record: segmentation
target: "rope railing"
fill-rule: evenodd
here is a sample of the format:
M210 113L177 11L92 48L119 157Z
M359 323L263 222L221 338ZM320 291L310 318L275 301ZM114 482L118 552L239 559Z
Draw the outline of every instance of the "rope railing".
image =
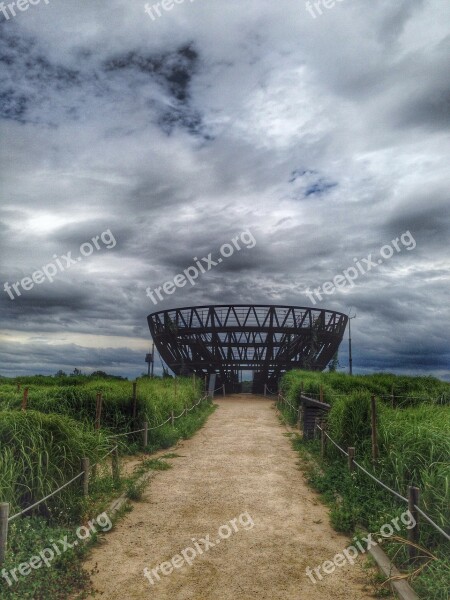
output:
M399 399L414 400L424 400L424 396L414 396L407 394L379 394L378 397L386 400L390 400L394 397L395 400ZM351 396L351 394L340 393L334 393L326 392L327 398L347 398ZM443 400L448 401L444 394L436 398L427 400L432 403L439 403L443 401ZM307 394L310 398L320 397L320 393L316 392L308 391Z
M279 393L279 398L283 400L288 406L295 411L298 410L289 400L280 394Z
M430 524L436 528L436 530L440 532L446 539L450 541L450 535L448 534L441 528L425 513L416 505L414 505L414 507L421 516Z
M338 449L347 457L348 457L348 452L347 452L334 441L328 434L325 430L318 425L317 426L317 430L318 428L321 432L323 431L325 436L331 441L334 446Z
M185 407L180 415L174 416L173 411L167 420L153 427L149 428L148 423L144 422L144 427L133 431L107 435L107 440L115 444L113 448L106 453L97 463L91 465L88 457L81 458L81 465L82 471L48 495L13 515L9 516L10 503L6 502L0 502L0 567L6 558L7 547L8 529L9 523L26 514L56 495L82 477L81 487L84 498L88 496L90 476L95 476L97 472L97 466L112 454L112 476L115 482L120 482L119 448L119 444L114 442L121 437L126 437L134 434L143 433L143 447L146 448L148 444L148 432L162 427L171 421L173 423L176 419L180 418L196 408L204 400L208 398L208 393L199 398L198 402L189 408ZM101 394L97 394L97 399L95 425L97 431L100 427L100 421L102 397ZM137 398L136 393L136 382L133 385L133 417L136 417ZM22 406L22 410L26 410L26 398ZM26 389L26 397L28 393L28 389Z
M61 491L79 478L84 475L84 470L82 472L53 492L37 502L28 507L16 514L8 518L8 523L20 516L26 513L41 504Z
M358 461L353 460L353 463L362 471L368 476L381 486L399 499L403 501L404 502L408 502L408 499L403 496L385 484L368 471L361 465L357 462Z
M159 429L161 427L168 423L171 419L171 417L170 416L167 420L160 424L154 427L148 428L148 431L153 430Z
M352 459L352 463L374 481L392 494L400 500L408 504L410 500L391 488L371 473L360 464L356 460ZM429 517L424 511L414 504L414 509L431 525L448 540L450 540L450 536ZM324 434L347 458L350 454L339 446L320 425L316 425L317 429L324 433Z
M143 430L145 429L140 429L138 430L132 431L119 434L112 434L111 436L112 438L123 437L138 433L145 431Z
M274 396L279 394L278 390L276 391L272 391L267 384L264 384L264 396L267 393Z
M101 458L99 462L102 462L104 460L116 450L119 448L118 444L108 452Z
M155 430L163 426L173 419L171 415L167 420L153 427L145 428L119 434L113 434L110 436L114 438L119 437L123 437L139 433L146 431L150 431ZM190 411L197 407L207 396L202 396L196 404L191 407L187 409L184 409L180 415L174 416L174 420L175 420L185 415L185 410Z
M14 515L8 518L8 522L10 522L35 508L47 500L54 496L73 483L85 474L85 471L83 470L69 481L65 483L56 490ZM111 438L123 437L142 432L154 430L166 424L173 418L169 417L166 421L152 428L144 428L130 432L127 432L119 434L113 434ZM103 461L117 450L119 446L117 444L101 458L98 463L90 466L89 470L94 469L99 463ZM197 403L190 408L185 410L190 411L197 407L207 396L202 396ZM174 417L174 419L180 418L182 416L186 414L184 409L180 415Z
M353 469L353 465L364 473L379 485L394 496L401 501L406 503L411 506L433 527L448 540L450 540L450 535L438 525L421 509L415 503L411 503L409 499L402 495L379 479L354 459L354 448L350 448L348 452L338 444L316 420L315 429L318 429L323 435L322 439L326 438L346 457L347 457ZM291 403L291 402L280 393L279 394L279 400L281 400L293 410L297 410ZM324 452L324 448L322 445L322 452ZM349 452L352 451L351 456Z

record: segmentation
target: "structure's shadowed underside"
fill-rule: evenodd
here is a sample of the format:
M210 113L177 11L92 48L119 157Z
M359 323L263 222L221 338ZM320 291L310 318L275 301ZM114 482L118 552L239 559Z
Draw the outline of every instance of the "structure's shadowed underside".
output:
M178 375L188 375L194 373L201 377L216 372L220 384L225 384L227 392L240 391L240 374L244 371L253 371L253 392L260 393L264 388L264 384L275 390L281 375L288 370L295 368L314 370L323 370L334 356L342 340L348 319L345 314L324 310L301 307L258 305L219 305L179 308L154 313L148 316L149 329L160 355L173 372Z

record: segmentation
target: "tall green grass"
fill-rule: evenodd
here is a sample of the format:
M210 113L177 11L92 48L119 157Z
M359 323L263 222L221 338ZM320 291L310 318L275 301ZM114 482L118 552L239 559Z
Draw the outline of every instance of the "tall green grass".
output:
M147 420L150 428L164 422L172 413L179 414L185 407L189 408L195 404L202 394L202 383L188 378L179 378L175 381L171 378L156 379L142 378L137 381L137 418L133 421L132 383L127 381L83 378L72 378L79 380L76 385L53 385L54 378L49 377L50 385L29 383L28 408L48 414L62 414L81 421L88 427L94 425L96 410L96 395L101 392L103 400L101 423L103 428L116 432L132 431L136 424ZM0 380L0 409L20 409L24 390L18 390L16 385L7 380ZM62 378L64 383L71 378Z
M110 445L105 435L101 433L95 433L82 428L78 422L61 415L48 415L35 411L0 411L0 501L10 503L12 512L18 511L29 506L52 492L81 472L81 458L88 457L94 465L108 450ZM71 496L71 491L69 487L36 511L48 510L50 506L58 510L67 508L66 499Z
M343 373L317 372L293 370L289 372L283 377L282 386L284 394L288 396L291 402L298 401L301 385L304 386L305 394L317 399L322 385L325 402L332 404L341 396L347 395L359 390L374 394L387 404L391 404L391 395L393 391L394 407L416 406L424 403L450 405L450 384L439 380L433 377L420 377L398 376L388 373L383 373L368 375L358 375L350 376Z

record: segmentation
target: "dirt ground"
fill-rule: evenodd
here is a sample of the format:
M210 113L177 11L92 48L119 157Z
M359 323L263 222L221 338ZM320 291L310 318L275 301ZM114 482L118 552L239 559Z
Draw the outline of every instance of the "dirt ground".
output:
M347 538L334 532L329 524L327 510L307 485L298 466L298 455L293 451L271 401L248 395L237 395L215 401L220 406L206 424L192 439L181 443L175 451L183 457L171 459L173 468L156 474L140 502L134 503L134 510L124 517L92 552L85 566L94 572L92 579L97 593L89 597L111 600L154 598L161 600L250 600L254 599L269 600L364 600L373 598L366 575L359 564L341 567L313 585L305 573L306 566L316 567L341 552L349 543ZM197 542L204 549L207 533L215 545L193 558L191 567L185 564L168 575L159 574L160 580L153 576L153 585L143 576L143 568L148 567L150 571ZM220 539L219 528L227 524L221 531L225 539ZM253 525L248 517L238 518L247 511Z

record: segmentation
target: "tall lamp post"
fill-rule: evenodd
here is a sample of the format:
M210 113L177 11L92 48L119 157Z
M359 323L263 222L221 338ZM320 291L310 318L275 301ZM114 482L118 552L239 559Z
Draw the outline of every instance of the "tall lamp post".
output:
M350 315L351 311L349 311L348 320L349 318L349 374L353 376L353 369L352 348L351 327L351 320L355 318L356 318L356 313L352 316Z
M148 377L153 377L154 373L154 345L152 345L151 352L147 354L146 353L145 361L148 365Z

